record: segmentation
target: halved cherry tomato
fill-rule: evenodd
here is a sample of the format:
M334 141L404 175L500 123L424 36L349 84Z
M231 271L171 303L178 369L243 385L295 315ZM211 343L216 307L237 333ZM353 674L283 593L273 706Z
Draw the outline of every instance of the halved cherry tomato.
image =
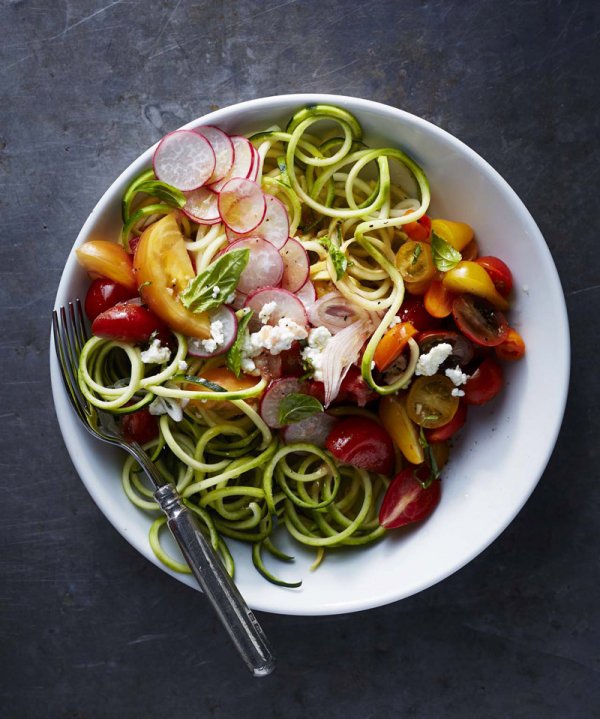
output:
M460 331L469 339L480 346L492 347L501 344L506 338L508 331L508 323L503 313L484 299L473 295L465 294L454 299L452 312L455 322Z
M433 260L431 246L423 242L416 242L409 240L403 244L397 252L395 264L407 285L407 291L412 286L420 285L431 281L437 272ZM414 294L420 294L420 292L414 292Z
M430 237L432 222L430 218L426 215L423 215L418 221L412 222L401 226L401 230L406 233L411 240L422 242L427 242ZM413 212L409 210L406 214Z
M479 405L485 404L496 396L500 391L504 383L503 376L503 372L501 366L491 358L486 357L475 372L471 376L464 387L465 396L464 399L468 404Z
M428 313L434 317L439 318L444 318L450 315L452 311L452 305L455 295L446 289L441 280L433 280L427 289L424 296L424 306Z
M417 468L410 467L403 470L393 479L384 496L379 515L379 524L388 529L401 527L424 519L431 514L439 502L441 494L441 481L435 480L425 489L422 483L428 478L429 470L423 467Z
M500 259L494 256L484 256L475 260L477 264L481 265L487 272L492 280L497 291L504 297L508 296L513 286L513 280L510 268Z
M370 419L362 417L349 417L340 421L329 434L326 441L326 448L340 462L381 474L388 475L393 471L395 463L395 454L392 440L387 432L376 422Z
M183 290L194 276L194 270L185 246L185 241L177 222L174 212L149 226L143 233L137 246L134 258L134 268L141 295L150 308L174 330L189 336L204 339L210 337L210 323L207 313L194 313L187 309L177 298L177 293Z
M80 263L89 273L109 279L132 290L138 289L133 269L131 256L119 245L114 242L102 240L91 240L76 249L77 258Z
M136 442L142 445L154 439L158 436L159 428L157 417L151 414L147 408L144 408L132 413L123 415L121 422L122 429L125 439L129 442Z
M467 365L472 359L474 354L474 349L472 343L465 337L457 332L440 330L433 330L421 333L418 339L419 348L421 354L426 354L435 346L442 343L446 343L452 345L452 351L445 363L443 363L453 367L457 365L463 366Z
M444 442L456 434L462 427L465 423L467 415L467 406L465 402L459 401L458 408L453 418L447 423L437 428L429 429L425 430L425 437L429 443L434 444Z
M425 308L422 298L406 295L404 299L403 303L397 315L402 322L410 322L420 332L436 329L440 326L440 321L429 314Z
M425 428L435 428L443 426L452 420L458 409L459 402L458 398L452 395L454 385L449 378L443 375L421 376L412 382L406 401L406 407L409 417L418 425Z
M491 278L487 271L480 265L476 262L461 261L453 268L445 273L443 280L444 287L449 291L457 294L466 293L480 297L488 301L498 309L504 311L508 309L508 303L504 297L497 291Z
M341 384L339 393L336 402L343 401L348 401L355 402L359 407L363 407L369 402L373 401L379 397L378 393L371 389L367 384L362 376L360 369L353 364L349 369Z
M400 356L407 345L409 339L417 333L416 328L409 322L395 324L392 328L388 329L378 344L374 353L373 359L378 370L383 371L387 368Z
M453 247L459 251L461 251L473 240L474 234L472 227L466 223L458 222L442 219L432 220L432 232L434 232Z
M85 300L85 311L90 321L93 321L98 315L119 303L133 298L137 296L137 291L119 284L111 280L104 278L100 278L93 281L88 290Z
M98 315L94 320L91 327L93 335L107 339L135 343L146 342L154 332L168 334L168 329L162 321L152 311L141 305L126 303L119 303Z
M413 464L421 464L424 460L424 452L419 439L419 430L406 411L406 394L402 393L395 396L384 396L379 403L379 416L383 425L390 435L406 459Z
M499 359L507 361L514 361L522 358L525 353L525 344L523 339L519 333L513 328L509 328L508 333L504 341L499 345L494 348L496 354Z

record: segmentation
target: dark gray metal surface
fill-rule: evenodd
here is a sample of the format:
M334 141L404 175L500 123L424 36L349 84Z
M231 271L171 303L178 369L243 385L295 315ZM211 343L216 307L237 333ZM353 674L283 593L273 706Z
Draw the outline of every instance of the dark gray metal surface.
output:
M0 330L2 357L0 440L3 496L0 511L0 714L8 718L195 717L488 717L566 718L600 716L598 554L599 525L598 450L600 272L598 260L599 8L597 2L496 2L291 0L194 2L4 0L0 5L0 163L2 235L0 242ZM210 110L243 99L292 91L331 92L376 99L421 115L455 134L490 161L519 193L541 227L559 268L569 308L574 352L571 389L564 427L543 481L511 527L479 558L437 587L395 605L355 615L315 619L261 615L261 622L278 651L279 669L269 680L252 680L230 646L214 616L195 593L165 575L136 553L100 514L75 474L59 434L49 390L48 351L50 312L62 267L77 231L110 181L163 133Z

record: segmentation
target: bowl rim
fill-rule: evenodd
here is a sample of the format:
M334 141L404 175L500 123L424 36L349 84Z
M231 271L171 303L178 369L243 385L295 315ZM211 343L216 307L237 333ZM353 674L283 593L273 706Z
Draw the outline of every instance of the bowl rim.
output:
M520 198L504 178L480 155L454 135L431 122L406 111L386 104L353 96L321 93L291 93L261 97L229 105L192 120L178 129L193 128L201 124L217 124L231 116L238 116L246 110L259 111L267 108L276 113L279 107L295 103L299 106L321 103L336 104L354 111L366 110L391 117L400 123L408 124L440 138L466 156L496 183L519 209L532 231L532 239L550 263L552 292L559 299L560 313L555 318L558 334L563 340L556 349L557 383L560 389L559 407L539 458L537 471L533 473L521 498L484 539L469 551L450 563L433 579L428 579L403 591L381 590L363 598L343 601L305 609L286 606L283 594L274 594L275 601L250 601L252 609L278 614L308 616L332 615L362 611L392 603L416 594L440 582L458 571L489 547L517 516L533 492L545 470L553 452L563 420L568 393L570 374L570 338L567 308L558 272L549 249L535 221ZM159 568L188 586L201 591L188 576L173 572L156 558L147 541L139 542L118 525L96 490L96 478L89 474L82 455L78 435L70 433L68 425L73 418L66 391L63 385L50 331L50 369L52 394L59 427L72 462L82 482L100 510L116 530L139 552ZM54 308L66 302L66 291L76 265L73 249L82 243L97 220L111 202L116 189L127 178L132 177L148 165L159 140L144 151L119 174L102 195L83 224L69 252L56 293Z

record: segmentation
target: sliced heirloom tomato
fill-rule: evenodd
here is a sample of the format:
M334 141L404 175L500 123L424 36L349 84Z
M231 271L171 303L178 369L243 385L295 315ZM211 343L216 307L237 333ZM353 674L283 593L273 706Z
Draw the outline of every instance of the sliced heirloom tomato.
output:
M376 347L373 357L376 367L379 371L383 371L387 368L400 356L407 345L410 338L417 334L416 328L409 322L401 322L388 329Z
M439 319L435 318L428 313L423 302L423 298L416 296L406 295L399 311L397 315L402 322L409 322L420 332L437 329L441 323Z
M388 432L406 460L415 465L421 464L424 460L424 451L419 439L419 429L409 416L406 409L406 394L402 393L395 396L384 396L379 403L379 416L383 425Z
M427 441L431 444L435 444L445 442L455 435L465 424L467 416L467 406L465 402L459 401L458 408L453 418L447 423L437 428L429 429L425 430L425 436ZM438 461L438 467L441 465Z
M119 303L132 299L138 295L137 290L126 287L106 278L98 278L92 282L87 292L84 305L86 314L90 321L93 321L98 315Z
M203 369L200 373L199 378L217 385L230 392L241 391L250 389L260 381L260 377L255 377L242 374L238 377L230 370L224 367ZM204 401L192 399L189 403L190 407L195 407L210 410L215 410L226 411L227 416L233 416L244 413L229 401L208 400ZM212 391L211 388L198 384L189 382L182 387L188 391ZM252 404L257 398L245 400Z
M463 387L465 394L464 400L469 404L476 405L483 405L492 399L499 393L502 388L504 383L503 372L501 366L491 358L486 357L475 372L471 376Z
M466 223L458 222L442 219L433 219L431 225L432 231L454 248L460 252L470 244L474 237L474 233L472 227Z
M452 352L444 363L444 366L454 367L457 364L461 366L465 366L473 359L474 351L472 343L464 336L458 332L441 330L431 330L420 334L418 341L420 353L425 354L429 353L432 348L443 343L452 345Z
M195 313L187 309L177 298L177 293L185 289L189 282L195 275L193 267L185 246L185 241L176 219L176 213L172 213L151 225L144 231L136 248L134 259L134 268L140 293L147 304L169 327L188 336L204 339L210 338L210 321L207 313Z
M455 295L445 288L444 283L440 280L433 280L427 289L424 296L424 307L431 316L442 319L450 315L452 311L452 305Z
M102 240L92 240L85 243L76 249L77 260L90 274L109 279L131 290L137 290L136 278L133 270L131 256L119 245L114 242Z
M453 268L444 274L443 285L449 292L457 294L468 293L486 300L499 310L504 311L508 309L508 302L497 290L490 276L483 266L476 262L466 261L461 261Z
M521 359L525 353L525 343L521 335L513 328L509 328L507 335L503 342L494 348L496 354L499 359L507 361L515 361Z
M128 303L119 303L98 315L92 323L91 330L94 335L103 338L119 341L136 343L147 342L153 334L157 333L164 336L168 336L168 328L154 313L147 308L138 304Z
M340 421L329 434L326 441L326 449L340 462L381 474L388 475L393 471L395 463L395 454L392 440L386 430L373 420L359 416L349 417Z
M436 270L433 260L431 246L426 243L409 240L401 246L396 255L395 263L404 280L407 292L417 295L423 294L436 274Z
M502 343L508 334L508 323L503 313L486 300L473 295L465 294L456 298L453 303L452 314L458 329L469 339L476 344L487 347L493 347Z
M421 521L430 515L439 503L441 492L441 484L439 480L435 480L425 488L429 474L429 469L425 467L415 468L411 467L403 470L393 479L384 496L379 515L379 524L387 529L396 528Z
M500 259L494 256L483 256L474 261L483 267L489 275L496 289L503 297L507 297L512 289L513 285L513 278L510 268Z
M452 420L458 409L459 402L458 397L452 395L455 386L447 376L439 375L419 377L413 381L409 390L406 402L406 407L408 415L415 423L424 428L437 428L445 425Z

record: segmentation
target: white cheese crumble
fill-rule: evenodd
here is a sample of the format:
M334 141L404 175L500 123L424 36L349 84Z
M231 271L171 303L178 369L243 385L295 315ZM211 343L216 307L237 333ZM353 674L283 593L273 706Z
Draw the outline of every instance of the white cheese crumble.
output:
M392 320L389 325L389 329L393 328L395 326L401 322L400 318L399 316L395 316Z
M160 339L157 338L152 341L147 349L141 352L141 359L144 364L163 364L169 361L171 354L170 349L161 345Z
M452 345L448 343L441 343L436 345L426 354L421 355L418 360L415 371L415 375L432 376L437 372L441 364L449 357L452 352Z
M180 371L184 371L188 369L188 363L184 360L179 360L178 364L178 368Z
M212 294L213 298L217 298L220 293L220 287L219 287L215 285L212 289Z
M176 422L180 422L183 418L183 408L188 404L189 400L185 397L180 400L158 396L157 396L148 407L150 414L157 416L168 414L171 419Z
M234 290L224 301L226 305L227 303L228 305L234 302L236 295Z
M241 350L241 370L248 374L257 374L257 369L253 359L266 350L273 355L278 355L282 352L291 348L292 343L296 340L305 340L309 334L305 329L289 318L283 317L276 326L264 325L259 331L252 333L246 333Z
M269 321L273 312L277 309L277 302L273 301L264 304L259 313L259 319L262 324L267 324Z
M461 368L457 365L455 369L446 369L445 374L452 382L456 387L459 387L467 382L468 378L468 375L462 372Z
M225 338L223 330L223 322L220 320L214 320L211 324L210 329L211 339L201 340L201 344L205 351L211 354L215 352L219 346L221 346L224 342Z
M317 381L323 381L322 367L323 361L323 353L328 341L332 336L329 330L325 327L320 326L310 330L308 337L308 346L302 350L302 360L312 368L313 374L313 378Z
M465 392L464 391L457 388L455 388L451 391L451 395L455 397L461 397L465 396Z

